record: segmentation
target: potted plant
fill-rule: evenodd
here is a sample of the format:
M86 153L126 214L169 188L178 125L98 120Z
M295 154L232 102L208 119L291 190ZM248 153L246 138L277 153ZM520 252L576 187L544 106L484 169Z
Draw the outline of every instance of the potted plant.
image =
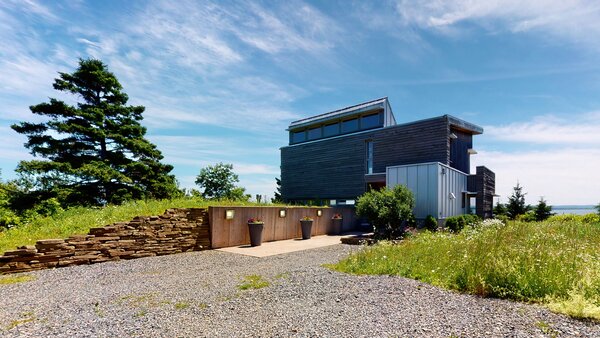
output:
M259 218L251 218L247 221L248 225L250 237L251 246L260 246L262 243L262 235L264 226L264 222Z
M311 237L311 233L313 221L313 218L309 217L310 216L305 216L300 220L302 232L302 239L310 239Z
M332 218L330 230L328 234L331 235L338 235L341 233L342 229L342 225L343 219L341 215L342 214L337 213L335 214L334 214Z

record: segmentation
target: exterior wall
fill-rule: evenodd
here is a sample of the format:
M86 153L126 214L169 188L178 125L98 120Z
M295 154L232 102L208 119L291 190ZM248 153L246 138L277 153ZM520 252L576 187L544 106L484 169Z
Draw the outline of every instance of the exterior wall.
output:
M493 199L495 192L495 173L483 166L479 166L476 168L475 183L477 191L476 204L476 214L483 219L492 218L493 216Z
M468 133L451 128L451 132L457 136L457 139L450 139L450 160L449 164L451 167L468 174L470 173L470 156L467 150L473 148L472 135Z
M415 199L415 207L414 211L416 219L423 219L430 214L440 220L441 219L465 213L466 209L466 204L463 208L463 191L465 191L467 186L467 175L445 165L438 163L425 163L413 165L399 166L388 167L386 185L391 188L399 184L405 185L413 192ZM455 198L450 198L452 193Z
M263 242L297 238L301 237L300 219L306 215L314 219L312 230L312 235L325 235L332 224L331 220L334 214L341 214L343 218L342 231L354 230L356 219L353 208L346 207L338 208L277 207L209 207L209 212L211 223L211 238L212 248L219 248L244 245L250 244L249 234L247 222L249 218L257 217L264 221ZM225 210L234 210L234 219L225 219ZM282 209L286 210L286 217L279 217L279 212ZM321 210L322 216L317 216L317 210Z
M438 219L442 219L467 213L468 203L464 203L466 198L462 193L467 191L468 175L453 168L447 166L439 165L438 169L440 180L440 184L438 188L438 213L436 217Z
M366 141L372 140L374 147L374 173L384 173L387 167L396 165L431 162L440 162L445 164L449 163L449 125L446 116L359 133L281 148L281 170L282 196L285 201L324 199L354 199L365 192L366 156Z
M169 209L162 216L137 217L129 222L122 222L99 228L92 228L87 235L80 235L72 236L67 239L56 239L38 240L35 246L22 246L16 250L6 252L0 258L0 274L22 272L75 265L100 263L101 262L171 254L195 250L210 249L209 228L209 219L206 209Z

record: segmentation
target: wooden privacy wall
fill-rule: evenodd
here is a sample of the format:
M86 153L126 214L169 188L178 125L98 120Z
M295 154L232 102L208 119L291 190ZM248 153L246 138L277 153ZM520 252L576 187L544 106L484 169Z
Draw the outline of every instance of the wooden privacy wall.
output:
M248 218L259 218L264 221L263 242L297 238L301 237L300 219L306 215L314 219L312 230L312 235L325 235L331 224L331 219L336 212L343 216L343 231L348 231L354 228L356 219L353 208L275 207L260 207L209 207L209 216L211 227L211 245L213 249L227 247L245 245L250 243L249 233L247 224ZM228 220L225 215L227 210L234 210L234 218ZM285 218L279 217L279 213L281 209L286 210ZM317 216L317 210L322 210L322 216Z

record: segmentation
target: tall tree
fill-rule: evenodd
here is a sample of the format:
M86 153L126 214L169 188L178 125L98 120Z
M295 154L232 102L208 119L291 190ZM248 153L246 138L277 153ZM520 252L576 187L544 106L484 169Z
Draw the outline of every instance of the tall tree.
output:
M60 73L53 85L54 89L75 95L78 102L75 106L53 98L49 102L31 106L32 113L46 117L48 121L40 123L21 122L12 126L15 131L29 137L25 145L34 156L47 160L21 161L16 171L33 185L30 198L43 198L57 197L66 205L93 205L122 202L129 199L152 198L167 198L178 193L175 177L169 174L173 167L161 163L163 156L156 146L145 139L146 130L140 123L145 108L141 106L127 106L128 97L114 74L110 72L105 64L98 59L79 60L79 67L72 73Z
M233 164L228 164L218 163L215 165L202 168L195 182L202 190L202 196L205 198L218 199L222 198L239 199L243 199L246 197L244 188L236 187L235 183L239 182L238 175L233 172Z
M532 208L525 204L525 195L527 194L522 192L522 188L517 181L517 185L513 189L513 194L509 197L508 202L506 206L507 212L507 216L512 219L515 219L519 215L524 214Z
M280 203L282 202L281 191L281 179L277 177L275 178L276 182L276 190L274 193L274 198L271 199L272 203Z
M547 219L555 213L552 213L552 206L548 206L546 202L542 196L534 210L535 214L536 221L543 221Z

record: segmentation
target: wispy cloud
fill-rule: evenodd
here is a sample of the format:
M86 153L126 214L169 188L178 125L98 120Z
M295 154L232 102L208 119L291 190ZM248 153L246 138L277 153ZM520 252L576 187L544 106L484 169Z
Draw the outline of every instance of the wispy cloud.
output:
M499 126L485 126L485 133L486 137L505 142L524 142L534 144L545 144L562 146L581 147L600 147L600 112L590 112L590 113L571 116L570 118L563 118L549 115L547 116L539 116L528 122L517 122Z
M600 5L597 1L589 0L564 1L560 0L536 0L532 1L506 0L473 1L467 0L430 1L398 0L396 10L401 21L406 25L439 32L445 34L456 35L469 30L461 23L474 23L493 34L499 31L507 31L517 33L535 31L544 36L561 38L596 48L600 48L600 43L595 37L600 34Z

